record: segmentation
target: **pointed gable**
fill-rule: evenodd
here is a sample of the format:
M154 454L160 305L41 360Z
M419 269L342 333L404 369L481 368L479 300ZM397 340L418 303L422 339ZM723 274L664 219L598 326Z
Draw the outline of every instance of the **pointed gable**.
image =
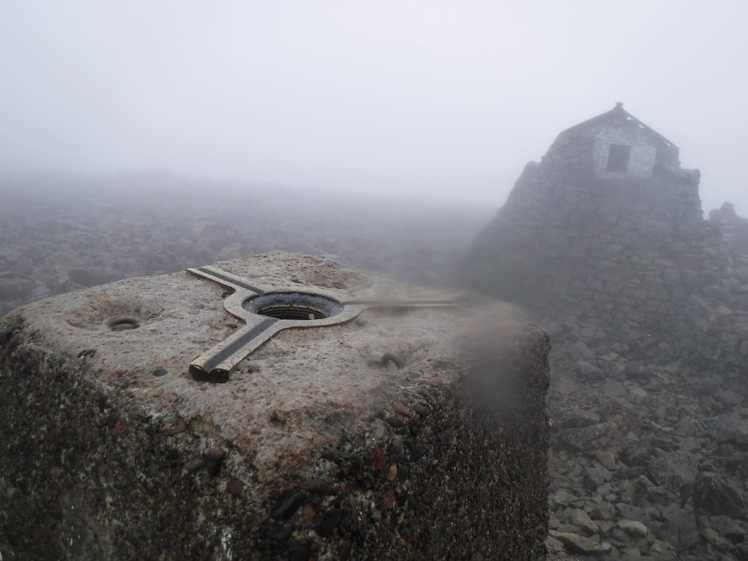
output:
M679 158L677 146L665 137L623 109L623 103L617 103L613 109L591 118L560 133L547 155L551 160L562 160L572 164L580 164L593 169L595 175L600 178L638 177L642 178L651 177L656 168L674 170L679 169Z

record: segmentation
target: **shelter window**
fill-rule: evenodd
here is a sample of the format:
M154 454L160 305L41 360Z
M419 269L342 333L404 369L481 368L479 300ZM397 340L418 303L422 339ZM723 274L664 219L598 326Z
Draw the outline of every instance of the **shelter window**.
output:
M611 144L609 148L608 160L607 162L606 171L613 172L626 172L630 160L631 146L618 144Z

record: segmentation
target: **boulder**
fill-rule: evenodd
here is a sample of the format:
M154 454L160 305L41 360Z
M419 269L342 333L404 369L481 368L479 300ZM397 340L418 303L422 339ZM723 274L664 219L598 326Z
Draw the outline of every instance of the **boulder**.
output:
M571 532L561 532L551 531L550 535L563 543L568 552L589 555L603 555L609 553L612 548L610 543L587 537Z
M567 516L569 523L581 529L586 536L591 536L596 535L599 531L599 527L584 510L575 508L568 511Z
M618 521L617 526L622 530L628 535L635 538L643 538L647 536L649 532L647 527L642 523L638 521L634 520L623 519L623 520Z
M0 555L12 560L47 561L233 560L386 559L538 559L544 552L548 499L546 391L549 385L548 340L542 331L494 308L466 309L447 307L367 311L366 322L289 327L247 359L227 367L226 376L189 370L192 359L225 342L237 320L226 311L220 285L181 271L170 275L134 278L31 303L0 319L0 332L13 332L11 343L0 346L0 489ZM267 295L315 272L316 282L297 282L298 290L315 291L323 280L341 287L324 291L339 302L365 299L372 285L394 286L390 280L345 270L314 257L275 253L220 264L226 271L249 279ZM402 367L388 370L367 365L364 358L371 349L408 351ZM443 299L445 294L407 286L411 298ZM256 315L245 318L261 325L282 320ZM14 553L3 550L7 539Z
M559 437L564 444L573 449L579 451L591 451L597 447L597 441L606 435L609 429L608 423L603 422L579 428L566 429L561 431Z
M746 507L740 490L723 476L708 472L701 472L697 477L694 483L693 496L694 505L698 511L710 515L724 515L736 518L744 517L746 513Z

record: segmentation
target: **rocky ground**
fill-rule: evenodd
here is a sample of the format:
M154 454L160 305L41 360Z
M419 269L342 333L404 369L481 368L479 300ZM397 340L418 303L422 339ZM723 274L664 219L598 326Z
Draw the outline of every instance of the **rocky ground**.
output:
M662 363L654 357L631 360L636 354L630 346L615 340L615 332L572 320L561 323L547 322L554 345L552 364L553 382L549 403L553 432L550 459L550 534L548 545L552 559L668 560L748 560L748 404L744 385L678 361Z
M657 342L649 342L647 354L623 341L615 326L570 319L542 321L552 336L552 394L548 402L552 421L549 559L672 560L748 560L748 404L745 383L685 361L659 359ZM121 178L104 188L96 181L74 179L72 186L54 179L4 178L0 210L0 314L30 300L131 276L164 272L274 249L338 255L342 261L424 283L441 282L487 216L468 209L395 204L382 202L291 197L287 194L228 192L210 198L168 178L166 187L154 193L149 188L154 178Z
M413 202L285 190L266 186L208 185L168 176L129 176L110 178L19 176L0 176L0 314L31 300L133 276L163 273L271 250L286 250L319 255L334 255L342 262L424 283L440 282L488 216L488 210Z

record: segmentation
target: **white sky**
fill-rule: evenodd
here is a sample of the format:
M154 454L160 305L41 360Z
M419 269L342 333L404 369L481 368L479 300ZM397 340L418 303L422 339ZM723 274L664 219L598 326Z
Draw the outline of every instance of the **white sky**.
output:
M743 0L578 0L516 1L298 0L217 1L99 0L2 0L0 8L0 167L97 172L155 169L228 179L271 181L306 187L478 201L499 207L527 160L539 159L559 131L624 101L628 110L679 145L684 166L702 169L702 199L707 210L730 198L748 215L748 83L748 3Z

